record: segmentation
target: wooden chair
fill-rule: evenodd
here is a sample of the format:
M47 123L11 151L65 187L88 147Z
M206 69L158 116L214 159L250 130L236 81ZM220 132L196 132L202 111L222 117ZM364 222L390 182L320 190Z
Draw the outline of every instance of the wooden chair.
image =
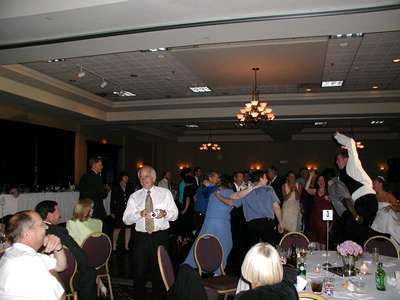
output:
M194 246L194 255L199 274L201 276L203 271L209 273L213 273L219 269L222 275L203 279L204 285L207 288L213 289L218 295L223 295L225 300L230 295L234 295L238 281L238 278L230 276L225 274L223 263L223 248L218 238L211 234L204 234L196 239Z
M326 298L320 295L316 294L312 293L314 292L300 291L302 292L298 292L299 298L299 300L326 300Z
M108 284L108 294L112 300L114 300L112 289L111 280L108 264L109 260L112 250L112 246L111 242L109 238L106 234L102 233L93 233L87 237L81 246L87 255L88 259L88 265L96 269L97 277L96 279L100 279L105 278ZM100 289L98 285L97 292L99 296L100 293Z
M76 274L77 270L77 263L75 258L71 252L68 248L64 248L64 250L66 257L67 263L67 267L63 272L59 272L58 275L62 282L65 290L66 295L66 299L70 299L77 300L78 298L77 291L74 290L73 282L75 274Z
M158 263L162 279L165 287L167 291L170 289L173 284L175 280L175 276L173 266L170 258L164 246L160 245L157 249L157 255Z
M379 254L382 255L391 257L400 258L399 254L399 250L395 242L392 240L384 236L373 236L366 241L364 245L364 250L371 253L373 252L373 248L378 248L379 250Z
M307 249L310 242L306 235L300 232L290 232L286 234L285 234L280 241L279 245L283 248L290 248L294 243L298 247L304 248Z

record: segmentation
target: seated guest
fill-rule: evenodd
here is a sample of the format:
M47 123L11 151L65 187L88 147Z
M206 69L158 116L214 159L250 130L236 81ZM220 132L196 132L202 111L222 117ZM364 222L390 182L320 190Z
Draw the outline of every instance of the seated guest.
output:
M246 255L241 268L242 276L250 285L250 290L241 292L236 295L235 300L260 299L272 299L287 300L298 299L298 294L294 285L296 282L296 275L295 271L289 268L284 271L279 255L275 248L267 243L258 243L251 248Z
M373 180L373 187L377 194L376 194L378 201L378 211L372 226L374 230L389 234L400 244L400 218L399 203L394 196L390 192L386 191L386 183L383 177L379 176Z
M62 244L68 248L76 259L78 268L77 277L77 286L75 287L79 294L79 299L84 300L93 300L97 299L96 292L96 271L88 265L88 260L86 254L83 250L68 233L68 232L64 227L57 225L60 218L60 210L56 201L46 200L41 202L36 206L35 210L42 218L48 227L47 232L49 234L53 234L59 238Z
M80 199L78 203L75 205L72 219L68 221L66 227L69 233L77 243L81 246L86 238L91 234L95 232L102 232L102 220L92 218L94 202L90 199L86 198L84 199Z
M53 235L46 235L47 226L36 212L32 211L22 211L11 217L7 226L7 236L12 243L11 247L7 249L0 261L0 299L7 299L54 300L65 299L64 289L60 283L50 272L62 272L66 267L66 257L61 243L59 238ZM36 252L42 247L44 254Z

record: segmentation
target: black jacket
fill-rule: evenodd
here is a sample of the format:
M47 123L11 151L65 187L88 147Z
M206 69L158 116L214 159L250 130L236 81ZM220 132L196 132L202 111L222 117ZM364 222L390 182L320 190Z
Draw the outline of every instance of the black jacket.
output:
M67 229L61 226L56 225L48 224L48 231L47 229L48 234L52 234L60 238L61 243L69 249L72 253L76 260L78 265L78 269L85 268L88 266L88 259L86 254L83 250L68 233Z
M107 192L104 184L102 179L100 175L95 173L93 170L89 170L87 173L82 176L79 183L80 199L87 198L92 199L94 203L93 214L93 218L104 220L107 215L103 203L103 199L107 197Z
M168 292L167 296L167 300L185 300L189 299L194 300L207 300L206 292L201 278L196 271L187 264L181 265L175 281L173 285Z
M299 299L297 291L294 285L297 281L296 269L284 266L284 276L283 281L279 283L274 285L267 285L258 287L254 289L242 292L236 295L235 300L266 300L270 299L273 300L277 299L282 300L297 300Z

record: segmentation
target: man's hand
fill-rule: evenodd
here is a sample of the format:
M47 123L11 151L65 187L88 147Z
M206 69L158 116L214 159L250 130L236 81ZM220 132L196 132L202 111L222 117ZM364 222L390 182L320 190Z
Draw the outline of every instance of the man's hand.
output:
M282 234L284 232L284 228L282 223L279 223L278 226L278 232Z
M151 216L152 212L150 211L145 209L140 212L140 216L146 219L150 219L152 218L152 214Z
M43 245L44 247L44 253L51 253L55 251L59 251L62 250L62 245L60 240L57 236L53 235L50 234L50 235L45 236Z

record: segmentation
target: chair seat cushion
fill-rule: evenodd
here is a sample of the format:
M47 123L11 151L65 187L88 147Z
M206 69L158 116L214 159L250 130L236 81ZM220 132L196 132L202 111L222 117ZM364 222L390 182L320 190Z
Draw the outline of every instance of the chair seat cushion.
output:
M206 278L203 280L205 288L206 287L208 287L217 291L224 291L231 290L234 289L235 291L238 283L238 278L227 275L222 275L224 276L218 276L214 277Z

